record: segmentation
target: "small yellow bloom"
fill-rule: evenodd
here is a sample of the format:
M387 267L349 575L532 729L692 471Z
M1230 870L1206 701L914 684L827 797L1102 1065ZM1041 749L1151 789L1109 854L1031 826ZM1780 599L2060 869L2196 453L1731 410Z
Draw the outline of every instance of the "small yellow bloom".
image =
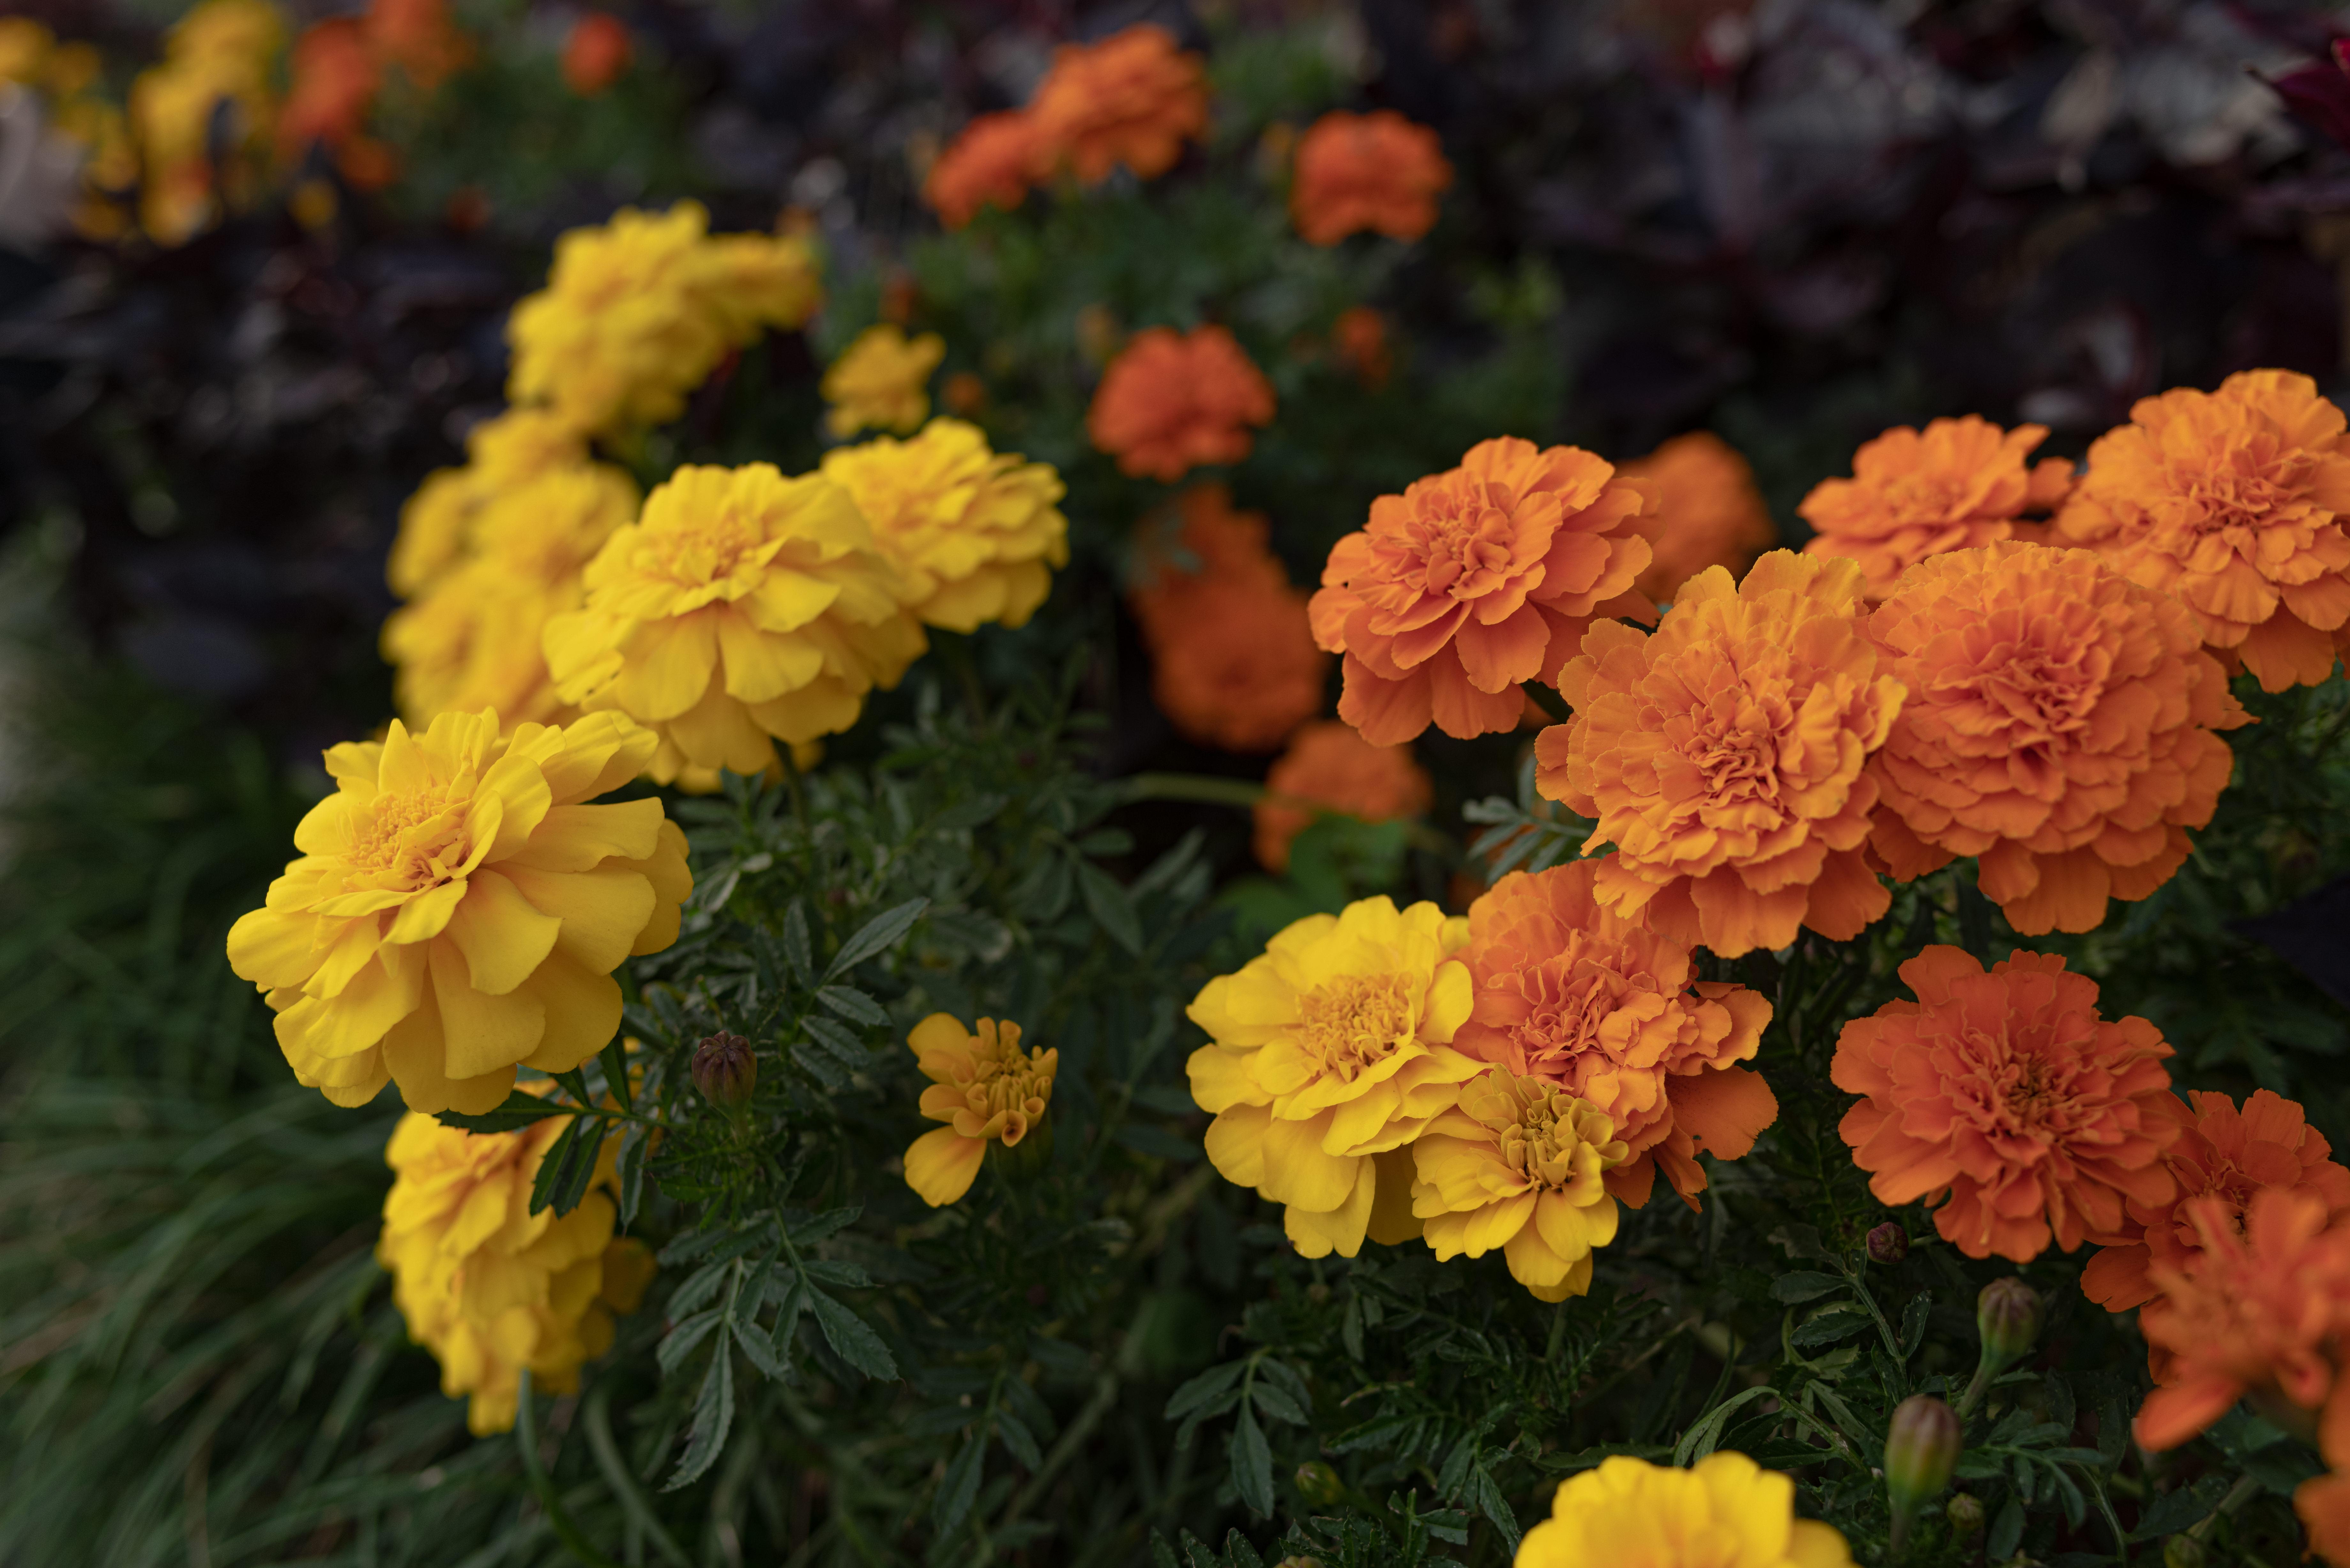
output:
M1056 505L1066 489L1053 467L991 451L982 431L964 421L939 418L909 441L884 436L858 446L836 449L825 457L821 472L847 491L872 526L878 547L903 576L909 609L927 624L965 633L986 622L1023 626L1051 591L1051 568L1066 566L1067 521Z
M1559 1485L1552 1515L1527 1532L1513 1562L1516 1568L1851 1568L1852 1559L1843 1536L1830 1525L1794 1517L1794 1484L1788 1476L1762 1470L1744 1455L1718 1451L1686 1469L1660 1467L1630 1456L1614 1456Z
M1468 922L1423 901L1400 911L1381 897L1353 902L1339 915L1315 915L1290 925L1237 973L1211 980L1187 1011L1214 1042L1193 1054L1187 1065L1195 1101L1216 1117L1205 1135L1206 1152L1223 1177L1285 1207L1285 1232L1304 1256L1356 1255L1365 1237L1389 1244L1420 1233L1409 1199L1413 1161L1404 1147L1457 1103L1461 1085L1486 1069L1449 1044L1471 1012L1469 971L1454 956L1468 941Z
M386 573L390 587L404 598L413 598L472 553L473 524L484 507L516 486L554 470L588 466L586 441L565 421L545 410L516 408L477 424L466 439L468 460L463 466L433 471L404 504Z
M944 342L937 334L925 334L910 340L897 325L880 324L866 328L827 369L820 385L821 395L832 407L827 415L828 429L843 439L870 426L907 433L920 426L931 411L926 382L944 357Z
M999 1141L1007 1148L1017 1146L1046 1113L1057 1064L1057 1050L1021 1051L1019 1024L981 1018L972 1034L951 1015L941 1012L925 1017L909 1034L920 1071L933 1082L920 1096L920 1110L926 1118L949 1124L918 1137L903 1157L908 1185L933 1209L959 1200L972 1186L989 1142Z
M901 608L899 577L876 550L870 529L846 491L816 474L786 480L770 464L736 468L681 466L647 499L639 523L616 532L587 568L585 609L549 620L543 647L561 700L586 711L619 710L660 736L649 770L658 782L671 782L691 766L758 775L777 762L774 740L797 744L852 727L872 686L893 686L926 645L921 627Z
M1494 1069L1462 1087L1458 1106L1437 1118L1411 1147L1419 1179L1413 1188L1413 1213L1426 1223L1425 1238L1441 1261L1503 1248L1512 1274L1541 1301L1555 1302L1587 1293L1593 1271L1592 1251L1615 1239L1618 1206L1604 1187L1604 1172L1626 1161L1628 1153L1606 1113L1546 1081Z
M302 855L226 939L234 972L267 992L279 1043L298 1080L341 1106L365 1105L390 1078L411 1110L484 1112L507 1096L521 1063L552 1073L574 1068L609 1042L620 1023L621 992L610 974L628 955L661 950L675 940L691 883L684 836L656 799L587 805L640 774L658 742L619 714L593 714L562 729L525 723L501 738L496 713L444 714L420 734L393 721L385 742L337 745L325 757L339 788L307 813L294 836Z
M414 1342L426 1345L442 1364L444 1394L469 1397L468 1427L477 1437L511 1429L515 1418L520 1370L527 1366L538 1389L561 1395L577 1392L581 1365L609 1348L613 1313L634 1312L655 1269L643 1243L612 1235L617 1210L611 1195L619 1140L605 1140L588 1195L569 1214L529 1213L530 1196L542 1159L571 1119L554 1116L512 1133L470 1135L412 1112L399 1122L385 1153L396 1178L386 1201L377 1259L394 1278L394 1297Z
M666 423L683 413L685 395L702 383L728 350L747 344L770 327L790 330L804 324L821 302L814 254L803 239L751 234L708 237L706 210L687 200L659 214L622 208L607 225L573 230L559 237L547 288L517 303L507 327L514 356L508 395L517 404L546 404L578 431L593 433Z
M276 60L285 44L286 27L281 13L264 0L205 0L188 12L167 34L164 59L139 75L130 90L128 121L143 165L140 221L151 237L167 245L182 243L218 217L224 200L232 206L251 199L267 153L276 107L272 83Z

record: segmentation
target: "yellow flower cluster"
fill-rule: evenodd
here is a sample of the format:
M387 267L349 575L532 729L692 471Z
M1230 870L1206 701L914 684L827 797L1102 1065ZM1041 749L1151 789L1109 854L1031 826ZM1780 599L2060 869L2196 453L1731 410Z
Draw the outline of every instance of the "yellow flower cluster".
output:
M1049 1104L1057 1066L1057 1050L1021 1050L1022 1028L1015 1023L982 1018L970 1033L951 1014L934 1012L919 1023L908 1036L921 1073L932 1081L919 1102L922 1116L947 1124L918 1137L903 1157L908 1185L933 1209L958 1201L971 1188L990 1142L1014 1148L1041 1122Z
M1717 1451L1685 1470L1663 1467L1630 1456L1616 1455L1559 1485L1552 1516L1527 1532L1513 1561L1514 1568L1584 1568L1590 1563L1626 1568L1851 1568L1853 1559L1841 1533L1825 1523L1794 1518L1794 1482L1783 1474L1763 1470L1745 1455Z
M883 323L867 327L827 370L819 389L828 404L827 426L836 436L846 438L869 427L907 433L920 427L931 410L926 383L944 357L944 342L937 334L925 334L910 340L899 327Z
M252 199L268 162L276 105L273 74L286 40L284 18L266 0L203 0L172 26L166 38L164 58L135 79L129 99L129 124L142 168L140 218L146 234L163 244L178 244L214 222L225 206L241 206Z
M548 286L517 304L507 328L515 358L507 394L515 404L546 406L582 433L599 434L666 423L682 414L685 396L704 381L727 351L752 341L765 327L796 328L809 318L821 300L814 253L801 238L747 234L711 236L705 209L688 200L660 214L622 208L606 226L573 230L559 238Z
M527 1367L537 1387L556 1394L577 1393L582 1363L604 1354L613 1337L612 1314L634 1312L655 1269L643 1243L613 1235L617 1212L611 1193L618 1140L606 1140L587 1196L570 1213L529 1212L530 1197L542 1160L570 1119L552 1116L515 1132L470 1135L412 1112L399 1122L385 1154L396 1179L385 1201L377 1259L393 1277L393 1293L412 1340L428 1347L442 1365L444 1394L469 1397L468 1427L478 1437L510 1429L515 1422L520 1372Z
M41 95L47 130L69 144L79 163L84 195L73 211L76 228L91 239L117 237L126 225L122 211L106 193L127 191L138 178L138 160L122 110L97 93L103 65L96 49L86 42L59 43L48 26L26 16L0 17L0 80Z
M1604 1186L1605 1172L1625 1163L1629 1154L1607 1114L1544 1080L1494 1069L1463 1087L1458 1107L1439 1116L1412 1146L1419 1179L1413 1187L1413 1210L1440 1262L1502 1248L1512 1274L1538 1299L1553 1302L1587 1293L1593 1272L1592 1250L1615 1239L1617 1206Z

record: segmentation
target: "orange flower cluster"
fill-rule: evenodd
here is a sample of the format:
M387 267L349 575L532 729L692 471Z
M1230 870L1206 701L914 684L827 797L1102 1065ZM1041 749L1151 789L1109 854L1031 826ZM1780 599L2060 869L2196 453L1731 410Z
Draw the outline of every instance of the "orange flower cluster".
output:
M1690 1207L1708 1183L1695 1154L1738 1159L1777 1117L1778 1103L1761 1075L1741 1064L1753 1058L1773 1008L1758 992L1735 984L1693 981L1689 949L1604 906L1595 893L1598 863L1586 859L1530 875L1514 871L1470 906L1470 945L1458 955L1469 967L1474 988L1473 1012L1454 1037L1455 1049L1520 1076L1543 1079L1606 1113L1631 1158L1605 1174L1608 1192L1635 1208L1646 1203L1659 1170Z
M985 204L1016 209L1033 184L1066 170L1085 185L1100 184L1121 164L1145 181L1159 176L1178 161L1187 142L1205 133L1208 99L1200 57L1178 49L1173 35L1156 26L1143 23L1091 44L1063 46L1026 108L974 119L931 167L923 196L949 228L962 227Z
M2142 899L2168 879L2189 853L2189 829L2207 825L2232 771L2232 753L2218 732L2248 722L2183 604L2135 585L2090 553L2011 541L1929 558L1910 568L1868 622L1868 635L1908 694L1870 769L1881 794L1870 843L1898 879L1915 879L1965 854L1979 857L1981 887L2018 932L2089 931L2103 920L2109 898Z
M633 53L633 40L626 25L606 12L590 12L580 16L570 30L561 57L561 68L567 86L582 98L595 98L607 90L628 70Z
M1589 627L1617 614L1653 620L1654 606L1632 586L1650 562L1649 496L1590 452L1504 437L1472 447L1460 466L1373 501L1367 529L1346 536L1332 549L1313 607L1314 634L1324 649L1346 655L1340 715L1378 745L1407 742L1433 723L1450 735L1466 737L1515 728L1523 711L1523 681L1551 678Z
M2131 1204L2150 1208L2171 1202L2178 1186L2163 1157L2180 1134L2164 1061L2173 1050L2144 1018L2101 1019L2095 982L2065 971L2064 959L2019 950L1987 971L1963 950L1937 944L1899 967L1918 1002L1893 1002L1842 1030L1830 1072L1835 1086L1862 1096L1838 1128L1879 1201L1893 1206L1928 1199L1941 1235L1970 1257L2030 1262L2054 1242L2068 1252L2093 1237L2119 1231Z
M315 142L328 149L345 179L359 189L375 189L390 183L398 173L398 156L389 145L366 134L364 127L388 67L398 67L418 89L428 94L472 58L472 42L452 24L445 0L374 0L364 16L329 18L305 29L292 51L292 88L276 127L280 157L290 164Z
M1181 335L1163 327L1139 331L1108 365L1086 417L1088 435L1097 448L1116 457L1123 472L1172 483L1196 465L1237 463L1253 445L1250 427L1263 427L1274 419L1275 401L1273 386L1225 328L1209 324Z
M1435 224L1439 195L1450 185L1454 175L1435 132L1389 109L1365 114L1331 111L1315 121L1297 144L1290 201L1291 213L1300 234L1312 244L1332 246L1352 234L1369 231L1404 241L1419 239Z
M2261 1088L2240 1108L2223 1094L2195 1092L2168 1107L2181 1123L2181 1132L2163 1156L2178 1187L2176 1200L2150 1205L2129 1202L2126 1222L2114 1233L2092 1238L2103 1245L2081 1275L2084 1293L2111 1313L2139 1306L2156 1295L2151 1271L2160 1269L2181 1274L2203 1247L2189 1205L2216 1202L2231 1232L2241 1233L2244 1216L2260 1192L2274 1189L2308 1193L2323 1202L2329 1224L2350 1211L2350 1170L2331 1159L2329 1141L2307 1124L2302 1106Z
M1239 752L1269 751L1322 710L1327 659L1314 644L1304 598L1267 545L1268 523L1261 514L1233 511L1225 487L1209 483L1186 490L1171 511L1148 521L1137 544L1141 570L1129 602L1153 660L1153 698L1180 732L1197 742Z
M1651 563L1635 583L1637 590L1660 604L1671 604L1682 584L1711 566L1720 566L1741 577L1761 554L1779 544L1779 533L1755 485L1750 465L1735 449L1710 431L1698 431L1672 438L1644 458L1619 465L1624 476L1653 485L1658 500Z
M2350 511L2350 441L2343 413L2305 375L2259 369L2231 376L2215 394L2183 389L2138 401L2126 424L2092 444L2086 476L2054 522L2061 539L2097 549L2136 582L2177 596L2194 614L2204 642L2231 664L2251 670L2269 692L2326 680L2350 635L2350 539L2342 520Z
M1315 813L1290 802L1307 802L1372 823L1416 817L1433 805L1433 784L1406 746L1375 746L1342 721L1323 720L1308 723L1293 736L1286 750L1269 771L1264 784L1270 795L1253 806L1254 852L1260 863L1277 874L1287 870L1292 840L1314 822Z
M1683 946L1704 945L1724 957L1788 945L1804 925L1838 940L1855 936L1887 909L1890 897L1865 861L1877 784L1865 765L1885 742L1905 695L1864 633L1863 578L1856 563L1779 551L1764 556L1735 587L1727 570L1714 566L1681 587L1679 601L1652 636L1611 619L1594 623L1556 682L1575 712L1567 723L1544 730L1536 741L1538 791L1597 822L1591 842L1616 846L1597 870L1596 897L1621 916L1645 910L1648 927Z
M2071 482L2071 464L2050 458L2027 470L2024 460L2048 433L2044 426L2026 424L2009 431L1972 415L1932 421L1923 431L1898 426L1861 446L1854 456L1854 478L1823 481L1799 504L1798 512L1816 532L1804 548L1810 554L1853 558L1861 564L1872 599L1884 597L1905 568L1935 555L2016 537L2019 517L2028 511L2045 512L2063 499Z

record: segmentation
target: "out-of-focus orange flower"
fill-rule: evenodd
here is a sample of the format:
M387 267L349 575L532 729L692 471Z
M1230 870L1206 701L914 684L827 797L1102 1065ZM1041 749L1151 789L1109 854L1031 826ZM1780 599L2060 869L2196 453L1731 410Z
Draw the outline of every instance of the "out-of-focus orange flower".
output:
M2180 1133L2163 1060L2174 1053L2152 1023L2136 1016L2103 1021L2095 981L2066 971L2063 958L2017 950L1988 971L1961 949L1936 944L1899 967L1918 1002L1894 1002L1843 1027L1830 1071L1835 1086L1863 1096L1838 1127L1877 1200L1892 1207L1928 1199L1941 1235L1970 1257L2030 1262L2054 1242L2068 1252L2096 1233L2114 1233L2125 1220L2126 1202L2156 1207L2171 1201L2177 1185L2162 1156Z
M1357 232L1372 231L1400 240L1412 241L1425 234L1437 220L1439 196L1451 182L1453 169L1442 154L1437 133L1389 109L1360 115L1338 111L1324 114L1305 133L1297 147L1290 201L1292 216L1301 235L1315 245L1332 245Z
M2309 1536L2310 1552L2338 1568L2350 1563L2350 1473L2337 1470L2315 1476L2297 1486L2293 1495L2294 1509Z
M339 16L307 27L296 40L291 57L291 88L276 128L280 159L292 163L316 140L338 152L359 138L380 85L380 70L360 19Z
M2158 1267L2183 1272L2202 1246L2187 1205L2204 1198L2219 1202L2231 1231L2239 1233L2254 1196L2266 1189L2281 1189L2312 1193L2324 1203L2330 1222L2350 1211L2350 1170L2331 1159L2329 1141L2307 1124L2303 1106L2261 1088L2240 1109L2227 1095L2198 1091L2189 1094L2190 1106L2172 1102L2183 1129L2164 1158L2178 1185L2178 1198L2170 1204L2128 1204L2126 1220L2116 1233L2092 1238L2105 1245L2083 1271L2084 1293L2111 1313L2138 1306L2157 1293L2149 1270Z
M1596 877L1599 900L1686 946L1702 945L1725 957L1788 945L1804 925L1838 940L1855 936L1888 908L1889 895L1865 861L1876 784L1865 773L1866 757L1885 742L1904 694L1863 634L1862 576L1856 563L1780 552L1766 553L1738 585L1718 566L1682 585L1675 609L1649 637L1612 619L1595 622L1556 681L1575 713L1536 738L1537 789L1598 824L1591 842L1614 844Z
M1178 49L1172 34L1146 23L1124 29L1094 44L1062 46L1025 111L1035 130L1030 171L1041 179L1066 167L1083 184L1099 184L1121 163L1141 179L1153 179L1178 161L1186 141L1206 131L1208 94L1200 57Z
M1344 722L1322 719L1299 729L1266 776L1268 795L1308 802L1372 823L1415 817L1426 812L1433 803L1432 783L1406 746L1373 746ZM1276 874L1287 869L1292 841L1315 819L1312 811L1269 797L1254 805L1254 852L1261 864Z
M364 20L370 46L380 60L399 65L419 89L429 94L452 74L468 65L473 57L472 41L450 20L447 0L372 0Z
M1163 327L1139 332L1107 367L1087 413L1087 432L1097 448L1116 457L1122 472L1171 482L1197 465L1237 463L1253 445L1249 427L1270 424L1276 407L1272 385L1226 329L1211 324L1181 335Z
M1393 357L1384 316L1373 307L1358 306L1344 310L1333 325L1332 342L1341 362L1345 364L1364 385L1375 390L1385 386L1391 373Z
M2183 1208L2202 1245L2177 1270L2157 1264L2149 1273L2159 1293L2141 1309L2139 1320L2155 1383L2134 1424L2137 1442L2157 1451L2178 1446L2210 1426L2248 1393L2265 1393L2314 1416L2328 1455L2341 1452L2350 1428L2350 1379L2339 1376L2344 1330L2350 1323L2350 1231L2328 1228L2327 1204L2313 1193L2271 1189L2255 1194L2239 1229L2224 1200L2210 1196L2191 1200Z
M1620 465L1621 473L1654 485L1658 499L1651 565L1636 582L1637 590L1661 604L1669 604L1682 583L1709 567L1721 565L1735 577L1742 576L1760 555L1779 544L1779 533L1754 483L1750 465L1736 450L1711 431L1698 431L1671 438L1647 456Z
M1898 426L1861 445L1854 456L1854 478L1824 480L1801 503L1797 510L1816 532L1804 548L1810 554L1853 558L1862 565L1871 599L1884 597L1905 568L1929 556L2015 536L2017 518L2027 511L2046 511L2062 500L2071 481L2070 462L2050 458L2026 470L2026 457L2048 434L2044 426L2027 424L2007 431L1973 415L1932 421L1923 431Z
M1339 715L1379 745L1409 742L1432 722L1448 734L1464 737L1514 728L1524 708L1520 682L1551 678L1595 619L1621 614L1652 620L1655 607L1631 586L1650 561L1648 493L1588 451L1505 438L1480 442L1457 467L1373 501L1367 529L1346 536L1332 549L1313 608L1315 634L1325 649L1346 655Z
M2092 553L2010 541L1936 556L1912 566L1868 621L1868 634L1909 694L1871 769L1881 794L1870 842L1898 879L1915 879L1965 854L1979 857L1981 886L2019 933L2092 930L2105 919L2108 898L2143 899L2169 878L2189 853L2189 829L2207 825L2232 771L2232 752L2217 732L2249 722L2217 662L2202 651L2192 613L2169 597L2137 587Z
M633 42L628 27L615 16L604 12L590 12L581 16L570 30L562 54L561 69L567 87L583 98L595 98L609 88L627 71L633 55Z
M923 197L949 230L964 227L983 206L992 203L1008 212L1016 209L1026 197L1038 154L1035 124L1026 111L1014 110L981 115L971 121L933 163L924 182Z
M2179 597L2194 612L2206 645L2255 674L2268 691L2325 681L2350 631L2350 538L2341 521L2350 511L2350 446L2344 414L2305 375L2259 369L2231 376L2215 394L2183 389L2137 402L2129 423L2108 432L2091 446L2086 476L2055 520L2061 541L2097 548L2137 583Z
M1606 1112L1631 1158L1607 1174L1608 1191L1635 1208L1646 1203L1658 1170L1690 1207L1708 1181L1694 1155L1741 1158L1777 1116L1778 1104L1762 1076L1739 1064L1752 1059L1773 1008L1759 992L1736 984L1696 983L1689 949L1601 906L1593 893L1598 863L1583 859L1532 875L1513 872L1471 905L1471 945L1460 954L1474 981L1474 1012L1455 1038L1456 1049L1515 1074L1549 1081Z
M1245 579L1286 587L1290 581L1286 570L1269 547L1270 523L1263 514L1234 509L1228 486L1213 482L1191 484L1169 505L1158 509L1137 528L1135 585L1131 604L1148 637L1156 637L1167 622L1185 613L1187 597L1207 581Z

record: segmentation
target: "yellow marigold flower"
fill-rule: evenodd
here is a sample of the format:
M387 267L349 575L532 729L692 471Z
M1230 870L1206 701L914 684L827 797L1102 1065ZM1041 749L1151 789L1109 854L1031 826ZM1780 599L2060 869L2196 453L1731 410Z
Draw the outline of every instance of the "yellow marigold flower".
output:
M550 1072L573 1069L611 1040L620 1022L621 992L610 974L629 955L660 950L676 939L681 901L691 889L684 837L656 799L587 805L641 773L657 742L617 714L594 714L563 729L525 723L502 739L496 713L444 714L420 734L394 720L384 742L337 745L324 758L339 788L304 817L294 837L303 853L270 888L265 908L241 917L226 940L232 967L268 993L278 1042L298 1079L340 1106L364 1105L391 1078L411 1110L485 1112L508 1095L519 1063Z
M1470 973L1454 956L1468 941L1468 922L1424 901L1402 910L1382 896L1294 922L1238 972L1211 979L1186 1012L1211 1038L1187 1064L1194 1099L1216 1117L1205 1135L1206 1152L1221 1175L1285 1206L1284 1231L1302 1254L1355 1256L1365 1238L1391 1244L1419 1233L1410 1205L1411 1158L1405 1146L1456 1104L1461 1085L1485 1069L1450 1044L1473 1008Z
M654 779L667 784L690 766L758 774L777 763L774 739L797 745L852 727L872 686L892 687L927 644L920 625L900 608L901 580L877 551L870 528L845 489L816 474L786 480L770 464L736 468L681 466L647 499L639 523L616 533L586 569L586 608L549 620L544 647L561 700L588 711L616 709L658 732L660 745L648 764Z
M927 382L944 357L944 342L936 333L909 338L898 326L884 323L867 327L828 368L821 382L821 395L832 406L827 419L833 434L845 438L870 426L903 432L917 430L930 413Z
M800 238L744 235L709 239L705 209L688 200L660 214L622 208L608 225L573 230L558 238L548 286L516 305L507 328L515 357L508 395L516 403L545 404L582 432L666 423L682 414L685 396L705 379L727 350L751 341L767 326L788 329L804 324L821 300L813 254Z
M920 1072L932 1082L921 1096L919 1107L923 1117L949 1124L922 1135L909 1147L903 1160L908 1185L933 1209L955 1202L969 1190L991 1141L1015 1147L1044 1116L1050 1101L1057 1064L1057 1050L1021 1050L1022 1029L1016 1023L980 1018L974 1032L967 1032L954 1016L941 1012L925 1017L910 1033L909 1045L916 1054Z
M1052 569L1067 564L1067 520L1056 505L1066 488L1053 467L992 452L978 428L960 421L938 418L910 441L884 437L827 454L820 472L848 493L873 528L877 547L904 578L908 609L927 624L966 633L987 622L1023 626L1050 592Z
M143 166L140 220L151 238L170 245L185 240L217 218L224 201L238 204L251 197L272 135L276 108L272 70L286 37L284 18L266 0L205 0L187 13L167 35L164 58L135 79L128 99L128 122Z
M473 525L471 557L386 620L380 638L384 657L397 668L395 685L402 715L418 727L442 712L494 709L507 723L560 722L573 716L556 698L542 653L543 628L553 616L580 607L583 568L612 534L633 520L639 504L635 486L625 472L610 465L583 463L549 472L504 491L481 511Z
M1606 1112L1546 1081L1494 1069L1462 1087L1457 1107L1441 1115L1410 1145L1418 1178L1412 1189L1413 1214L1425 1222L1425 1238L1441 1262L1502 1248L1513 1276L1545 1303L1587 1293L1593 1272L1592 1250L1613 1241L1618 1223L1617 1205L1606 1189L1604 1173L1627 1160L1628 1151Z
M386 570L389 584L401 597L413 597L471 553L474 521L487 505L516 485L558 468L582 466L588 462L585 441L568 422L543 410L519 409L505 411L475 426L466 440L468 458L464 466L433 471L404 505Z
M1527 1532L1513 1560L1514 1568L1578 1568L1605 1563L1609 1568L1851 1568L1852 1559L1842 1535L1828 1524L1794 1517L1794 1484L1787 1475L1762 1470L1749 1457L1732 1452L1715 1452L1687 1469L1661 1467L1631 1456L1613 1456L1559 1485L1552 1516Z
M399 1122L385 1153L396 1178L387 1199L377 1257L394 1280L393 1293L412 1340L428 1347L442 1365L444 1394L469 1397L468 1426L476 1436L509 1430L515 1420L520 1370L528 1367L538 1388L559 1394L577 1393L581 1364L606 1352L612 1339L611 1314L634 1312L655 1269L651 1254L639 1241L614 1237L617 1139L605 1141L588 1196L568 1215L529 1211L530 1196L542 1159L571 1118L554 1116L512 1133L468 1134L412 1111Z

